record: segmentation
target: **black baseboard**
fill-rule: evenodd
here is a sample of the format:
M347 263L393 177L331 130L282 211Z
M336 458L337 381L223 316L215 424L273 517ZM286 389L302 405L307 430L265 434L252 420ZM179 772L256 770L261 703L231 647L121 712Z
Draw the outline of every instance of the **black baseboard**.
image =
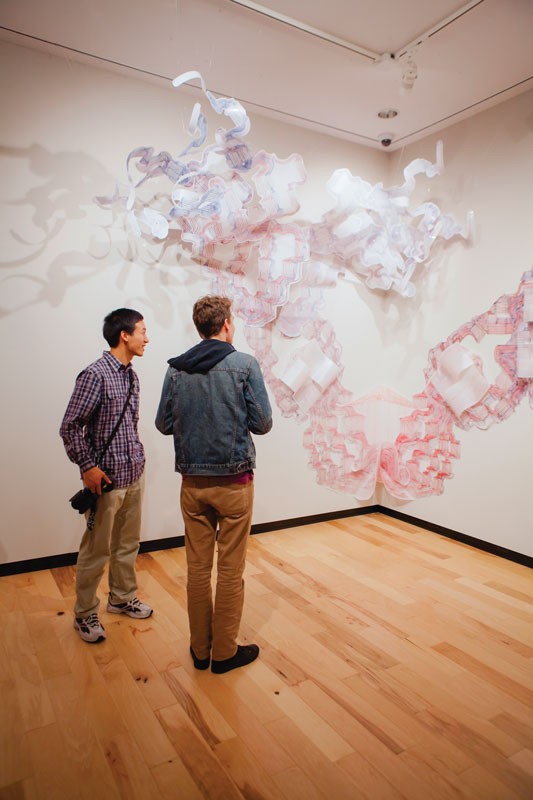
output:
M357 508L308 516L252 525L251 534L255 534L264 533L291 527L296 527L339 519L353 517L381 511L381 507L378 505L366 506L368 507Z
M463 534L441 526L380 505L370 506L270 522L252 525L251 534L255 535L295 527L376 513L380 513L430 531L508 560L533 568L533 557ZM0 577L10 575L76 565L77 553L70 553L0 564ZM184 535L162 539L142 541L140 547L140 553L170 549L184 546Z
M168 549L179 548L185 546L185 539L184 534L180 536L172 537L154 540L142 541L140 544L140 553L145 553L153 551L158 551Z
M69 553L18 561L0 564L0 577L10 575L50 569L75 565L77 560L78 552Z
M441 535L454 540L505 559L533 568L533 556L529 556L503 547L447 528L434 523L417 518L396 510L384 507L379 507L380 513Z

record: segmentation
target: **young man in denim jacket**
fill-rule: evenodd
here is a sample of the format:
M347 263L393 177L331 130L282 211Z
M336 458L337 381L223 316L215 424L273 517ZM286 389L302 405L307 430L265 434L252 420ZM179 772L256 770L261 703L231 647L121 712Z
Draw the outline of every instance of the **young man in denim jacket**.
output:
M272 428L272 412L259 365L254 357L237 351L233 348L234 325L229 298L214 295L201 298L194 304L193 319L202 341L182 355L169 360L155 425L161 433L174 436L175 469L182 474L181 507L184 520L188 574L187 579L187 597L191 641L190 651L195 667L221 673L246 665L257 658L260 648L254 644L240 646L236 641L242 614L244 591L243 573L253 507L255 449L250 433L265 434ZM218 547L216 596L213 608L211 580L215 543Z

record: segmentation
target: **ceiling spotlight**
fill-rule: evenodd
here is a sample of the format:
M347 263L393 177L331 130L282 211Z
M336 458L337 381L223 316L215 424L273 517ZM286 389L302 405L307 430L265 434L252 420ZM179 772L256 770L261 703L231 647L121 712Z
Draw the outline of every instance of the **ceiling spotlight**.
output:
M399 112L394 109L391 108L387 109L382 109L382 110L378 112L377 116L382 119L391 119L397 116Z
M408 53L406 62L402 65L401 86L401 92L404 94L411 91L418 76L418 68L411 53Z

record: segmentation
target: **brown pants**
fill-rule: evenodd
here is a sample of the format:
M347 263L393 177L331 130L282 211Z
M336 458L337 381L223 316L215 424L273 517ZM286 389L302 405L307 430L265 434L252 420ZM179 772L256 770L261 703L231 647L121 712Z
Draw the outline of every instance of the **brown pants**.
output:
M113 490L98 498L93 531L86 529L81 541L76 566L76 601L74 611L76 617L85 617L98 611L100 602L97 596L97 590L106 565L109 560L109 576L110 598L113 603L120 604L134 598L137 587L135 563L139 548L141 521L141 514L144 479L144 474L139 480L127 487Z
M244 597L243 573L253 508L253 480L246 484L229 483L216 477L199 476L183 479L181 491L181 508L185 525L185 537L187 561L187 593L191 646L197 658L202 659L209 658L210 652L214 660L224 660L233 656L237 649L237 639L242 613ZM216 594L213 608L211 577L216 542L218 546ZM216 536L218 522L219 532Z

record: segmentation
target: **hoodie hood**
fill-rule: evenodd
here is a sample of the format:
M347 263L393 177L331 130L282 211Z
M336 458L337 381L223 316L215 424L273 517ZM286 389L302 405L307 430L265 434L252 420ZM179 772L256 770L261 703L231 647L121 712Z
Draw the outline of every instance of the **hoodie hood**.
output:
M198 373L204 374L221 361L235 349L230 343L214 339L205 339L184 353L174 358L168 360L169 366L177 370L184 371L191 374Z

